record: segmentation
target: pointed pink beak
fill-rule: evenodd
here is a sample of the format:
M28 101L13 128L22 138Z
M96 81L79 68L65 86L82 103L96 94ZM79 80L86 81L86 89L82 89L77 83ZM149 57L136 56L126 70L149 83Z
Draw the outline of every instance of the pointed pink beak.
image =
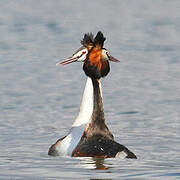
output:
M64 65L69 64L77 61L78 59L78 57L71 57L69 58L68 58L65 60L61 62L56 63L56 66L61 65L59 64Z
M119 60L115 58L110 55L109 58L110 61L117 62L121 62Z

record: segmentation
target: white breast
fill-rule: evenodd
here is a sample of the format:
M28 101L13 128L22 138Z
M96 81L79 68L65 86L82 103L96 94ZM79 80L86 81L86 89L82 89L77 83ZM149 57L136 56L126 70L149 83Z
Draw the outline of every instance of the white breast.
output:
M80 140L82 136L84 131L85 125L81 125L83 126L72 127L69 133L59 144L59 145L56 146L56 151L58 151L58 155L63 156L71 156L73 151L76 147Z
M83 96L82 101L80 108L80 111L72 126L68 135L60 142L56 144L56 150L60 156L71 156L74 149L75 149L79 142L83 134L85 128L88 122L90 121L93 110L93 86L91 78L88 77L87 80Z

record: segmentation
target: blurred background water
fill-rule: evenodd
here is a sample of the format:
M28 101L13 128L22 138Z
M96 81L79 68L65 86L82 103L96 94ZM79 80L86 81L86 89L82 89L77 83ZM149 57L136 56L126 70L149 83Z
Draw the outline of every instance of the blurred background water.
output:
M86 1L80 0L73 1L49 0L1 0L0 5L0 148L0 179L132 179L178 179L180 175L180 71L180 0L158 0L154 1L136 0L121 0L117 1L113 0ZM118 142L126 146L138 156L138 160L130 160L112 159L98 160L86 158L48 157L48 149L57 139L65 135L70 128L78 112L86 79L81 63L77 63L64 67L55 67L56 62L69 56L80 47L80 42L85 32L92 32L96 34L100 29L107 38L105 45L112 55L120 60L119 64L111 64L111 72L102 82L104 107L107 124Z

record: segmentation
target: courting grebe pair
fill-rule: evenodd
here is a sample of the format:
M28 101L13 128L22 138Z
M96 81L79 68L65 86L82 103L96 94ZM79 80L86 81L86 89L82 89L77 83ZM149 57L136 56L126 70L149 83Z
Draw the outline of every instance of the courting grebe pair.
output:
M95 39L91 33L85 34L83 40L81 41L82 47L69 58L64 61L56 64L65 65L77 61L84 62L83 69L86 75L88 76L80 108L80 111L72 126L69 133L64 137L60 139L54 144L50 148L48 153L49 155L58 156L86 157L109 158L115 157L132 158L137 158L136 155L129 150L124 146L114 141L114 138L112 134L105 123L104 111L103 106L101 85L100 78L105 76L110 72L109 61L119 62L118 60L111 56L105 48L103 48L105 38L101 32L98 32Z

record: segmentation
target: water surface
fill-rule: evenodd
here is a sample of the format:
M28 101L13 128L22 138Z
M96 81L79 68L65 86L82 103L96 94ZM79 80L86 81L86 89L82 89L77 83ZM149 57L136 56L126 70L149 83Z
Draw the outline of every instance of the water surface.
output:
M0 179L125 179L178 179L180 175L180 145L179 141L180 137L180 55L179 51L180 47L180 2L176 0L171 1L167 0L147 1L140 0L114 1L68 1L46 0L13 1L8 0L0 2L0 147ZM138 160L76 158L62 157L51 157L47 155L49 146L68 132L78 112L86 78L82 70L82 64L77 63L64 67L55 67L56 62L69 56L80 47L80 40L86 32L97 33L100 29L107 38L105 45L112 55L120 60L119 64L111 64L111 72L102 82L104 107L107 124L118 142L126 146L137 155Z

